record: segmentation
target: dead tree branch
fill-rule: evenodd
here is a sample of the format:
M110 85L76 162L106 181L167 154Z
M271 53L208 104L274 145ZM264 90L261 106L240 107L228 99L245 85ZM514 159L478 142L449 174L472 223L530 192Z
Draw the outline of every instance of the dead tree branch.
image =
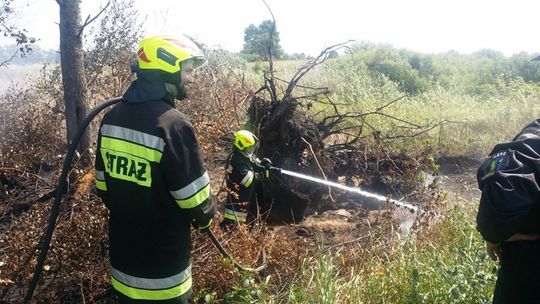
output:
M92 16L88 15L85 21L81 27L77 36L79 37L81 36L83 32L85 27L87 26L95 20L109 7L110 3L110 1L108 1L106 5L100 11L97 15L92 18L90 17Z
M301 67L298 70L292 77L286 90L284 98L290 97L293 91L300 79L316 66L323 63L327 59L331 51L336 51L342 48L345 48L347 44L354 40L349 40L349 41L328 47L324 50L315 58L310 60L305 64Z
M378 112L391 105L398 101L411 95L410 93L408 94L406 94L393 100L388 103L377 108L375 111Z
M7 59L0 63L0 67L7 66L9 62L11 62L16 56L19 52L19 49L17 49L9 59Z
M269 66L269 70L265 73L264 72L265 83L268 89L271 96L271 101L277 101L277 96L276 87L274 79L273 59L272 55L273 43L273 37L275 30L275 25L276 23L273 12L265 0L262 1L266 6L272 18L272 29L270 33L267 45L268 55Z
M327 180L326 174L325 173L321 166L317 157L313 149L311 144L303 137L300 138L308 145L311 153L312 154L321 173L325 180ZM328 194L332 202L335 203L335 200L332 195L331 187L329 185L328 187Z
M339 145L343 145L343 147L347 147L367 136L363 136L364 126L366 126L373 130L372 135L378 140L392 140L416 137L426 133L433 129L449 123L457 123L459 122L445 120L429 125L421 125L390 114L384 113L384 109L409 96L409 94L405 94L388 102L372 111L364 112L347 112L343 113L340 107L345 105L334 102L330 97L326 96L326 101L320 100L315 101L328 105L333 110L333 114L327 115L320 119L317 125L320 132L321 138L325 139L332 135L346 135L345 143L336 144L331 147L335 148ZM370 124L366 122L367 117L372 115L382 116L399 123L401 128L409 129L408 134L399 134L391 136L383 136L382 132ZM311 117L319 116L324 111L319 111ZM355 121L360 121L356 124L349 124ZM349 125L342 125L348 121Z

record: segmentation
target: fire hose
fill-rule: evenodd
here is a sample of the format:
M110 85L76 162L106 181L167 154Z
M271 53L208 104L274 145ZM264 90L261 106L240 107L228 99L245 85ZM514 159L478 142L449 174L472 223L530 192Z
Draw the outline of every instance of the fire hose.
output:
M106 108L121 101L121 97L116 97L105 101L94 108L90 114L84 119L78 131L75 135L69 147L68 152L64 161L62 171L56 191L55 195L55 199L52 206L47 228L42 238L40 251L35 268L34 273L23 303L27 303L32 297L42 272L45 260L47 255L59 212L60 205L63 195L66 191L67 183L67 177L79 142L87 127L96 115ZM408 210L412 213L424 212L416 206L400 201L388 198L388 197L365 191L352 187L348 187L335 182L325 180L275 167L268 167L267 170L278 172L281 174L322 184L355 193L380 202L387 202ZM262 264L256 268L245 267L238 263L226 250L210 228L201 231L207 234L212 242L223 256L231 261L234 266L243 271L252 272L261 272L266 266L266 255L264 249L262 251Z
M47 227L41 240L41 248L37 260L33 276L31 280L26 294L24 299L24 303L28 303L31 299L39 281L51 242L60 208L60 206L63 196L67 191L67 179L78 144L87 127L97 114L106 108L121 101L122 97L117 97L105 101L94 108L83 121L80 127L69 146L68 152L64 161L62 170L56 190L55 197L52 207ZM262 252L262 264L256 268L245 267L239 264L226 250L210 228L203 230L208 236L212 242L223 256L231 261L235 267L243 271L252 272L259 272L266 267L266 255L264 249Z

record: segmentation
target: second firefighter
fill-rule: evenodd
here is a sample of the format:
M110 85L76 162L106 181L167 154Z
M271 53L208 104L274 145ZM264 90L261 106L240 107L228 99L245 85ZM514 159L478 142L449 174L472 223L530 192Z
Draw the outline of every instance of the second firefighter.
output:
M240 223L245 223L251 227L254 225L259 215L259 205L263 200L263 194L262 183L259 177L261 175L268 178L273 165L270 160L266 158L260 160L255 156L255 152L258 146L258 138L252 133L246 130L240 130L234 134L233 151L227 159L225 176L227 187L227 198L225 204L224 215L224 219L220 226L227 228L235 227Z

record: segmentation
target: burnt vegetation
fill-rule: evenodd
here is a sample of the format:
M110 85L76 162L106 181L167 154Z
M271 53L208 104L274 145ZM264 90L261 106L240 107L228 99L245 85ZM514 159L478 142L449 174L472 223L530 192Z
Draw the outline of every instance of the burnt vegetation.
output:
M233 132L244 127L245 122L260 138L259 156L271 158L276 167L361 188L381 194L414 201L427 210L438 200L437 192L426 189L417 181L419 172L434 170L433 150L420 148L406 152L395 152L389 146L391 142L421 135L445 123L439 122L422 125L385 112L408 95L390 99L374 109L350 109L335 101L330 88L303 85L303 78L349 44L345 43L328 47L317 56L301 64L289 80L279 79L274 68L274 61L270 55L262 79L249 80L244 62L225 51L205 49L210 61L197 75L188 102L178 104L179 109L190 117L198 133L212 180L213 190L219 201L223 200L223 162L230 151ZM62 162L67 149L60 72L58 67L49 66L27 87L12 87L0 102L0 301L21 302L35 267L35 258L48 217ZM205 236L194 233L193 264L196 300L209 295L241 302L262 296L250 292L264 289L268 294L279 296L294 279L304 257L312 255L320 245L316 232L299 225L307 216L318 216L327 210L348 209L354 227L344 233L366 233L360 241L368 248L392 234L395 228L393 220L394 207L386 204L372 205L361 197L283 175L275 175L263 180L265 191L261 222L250 232L241 229L231 233L223 233L214 226L216 233L230 251L242 264L255 266L264 247L268 255L268 269L254 276L255 282L238 290L238 285L246 276L221 257ZM109 283L107 249L107 210L93 193L93 166L77 160L71 172L59 219L41 280L33 300L37 303L114 303ZM131 51L140 36L133 29L137 23L127 5L120 7L115 3L112 9L105 10L84 57L89 106L122 93L133 78L130 72ZM389 133L370 122L372 116L386 117L394 127ZM355 246L353 256L361 262L364 255L385 253L378 246L372 253ZM331 248L350 245L344 235L334 239L335 233L330 236ZM95 153L92 146L84 152L91 156Z
M357 109L353 111L344 109L333 99L331 91L325 87L308 87L300 84L303 77L317 66L324 63L332 53L346 47L346 43L325 48L319 55L303 64L288 81L274 77L273 64L270 58L269 69L264 75L265 83L251 98L248 111L249 123L261 139L259 154L272 159L277 167L332 181L342 178L350 186L358 186L382 195L390 194L400 198L413 196L416 201L429 202L431 197L422 197L416 176L419 172L432 170L431 151L419 149L408 153L393 154L387 145L390 141L420 135L444 123L442 122L426 126L422 126L385 113L385 109L406 96L399 97L375 109ZM262 207L268 221L274 223L294 223L302 221L306 215L312 212L335 208L343 205L338 204L327 186L282 175L273 175L270 180L264 180L265 188L265 195ZM367 121L370 116L384 116L400 125L408 127L406 131L385 134ZM339 202L348 201L362 203L362 197L340 193ZM298 88L302 89L302 95L295 94ZM325 109L317 112L311 108Z

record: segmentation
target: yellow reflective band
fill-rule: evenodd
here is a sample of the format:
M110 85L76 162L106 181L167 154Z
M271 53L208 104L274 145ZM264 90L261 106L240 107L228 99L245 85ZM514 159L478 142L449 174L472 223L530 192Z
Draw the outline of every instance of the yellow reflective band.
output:
M97 189L98 189L102 191L107 191L107 186L105 181L101 181L96 179L95 184Z
M252 183L254 178L253 173L246 182L242 184L247 188L249 188L249 187Z
M138 157L131 154L107 149L102 147L100 150L105 167L105 169L111 178L119 179L135 183L141 186L150 187L152 183L151 165L149 161L143 158Z
M209 198L210 194L210 184L209 184L203 188L196 194L189 198L182 200L176 200L177 203L181 208L185 209L189 209L197 206L204 202L205 200Z
M162 156L162 152L154 149L150 148L137 144L119 139L102 136L101 139L101 147L107 149L126 153L154 162L160 162Z
M104 136L111 138L115 138L138 144L143 146L157 150L162 152L164 149L165 143L163 139L157 136L152 135L142 132L127 128L107 124L103 124L99 132Z
M155 290L143 289L131 287L122 283L111 276L111 282L114 288L119 292L125 295L130 298L134 299L145 300L166 300L175 298L179 297L183 295L191 289L192 285L192 279L190 276L187 280L180 284L171 288L165 289L159 289Z
M201 190L210 183L210 179L208 174L206 171L205 173L186 186L178 190L170 191L171 194L175 200L181 200L186 199L193 196L195 194Z
M225 213L223 214L224 218L229 219L234 221L245 222L246 220L246 218L241 216L238 216L234 214Z

